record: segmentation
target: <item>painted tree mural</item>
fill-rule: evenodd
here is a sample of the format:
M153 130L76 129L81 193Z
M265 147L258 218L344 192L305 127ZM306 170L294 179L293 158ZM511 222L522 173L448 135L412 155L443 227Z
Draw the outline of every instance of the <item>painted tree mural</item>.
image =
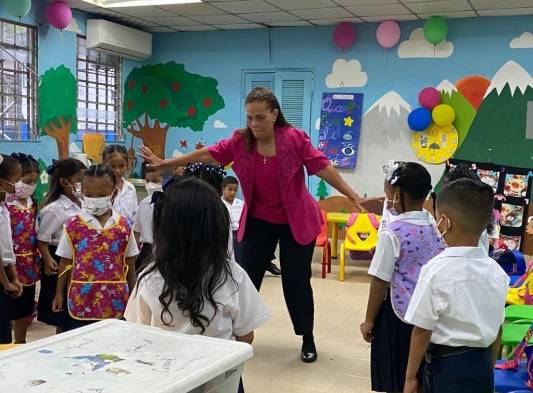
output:
M58 155L59 159L67 158L69 150L69 135L76 132L77 124L76 110L77 102L77 90L75 77L67 67L61 66L47 70L42 77L38 89L38 99L39 105L38 126L42 135L47 135L55 139L58 147Z
M329 196L329 194L326 183L321 179L318 184L317 189L316 196L321 200L323 200Z
M185 71L184 65L173 62L164 64L146 65L140 68L133 69L128 76L124 86L123 119L128 132L134 137L142 139L144 145L148 146L158 156L163 157L165 153L165 145L167 132L170 127L190 128L194 131L202 131L208 117L224 107L224 101L217 89L218 82L213 78L205 77Z

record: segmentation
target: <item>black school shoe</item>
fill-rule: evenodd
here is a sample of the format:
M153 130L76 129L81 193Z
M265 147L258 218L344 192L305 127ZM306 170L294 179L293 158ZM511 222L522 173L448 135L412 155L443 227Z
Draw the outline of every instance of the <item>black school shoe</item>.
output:
M268 266L266 270L270 273L275 276L281 276L282 272L281 271L275 264L276 263L271 262L269 266Z
M305 363L312 363L316 361L318 357L317 351L316 348L312 334L310 337L306 335L304 335L303 339L303 343L301 353L301 360Z

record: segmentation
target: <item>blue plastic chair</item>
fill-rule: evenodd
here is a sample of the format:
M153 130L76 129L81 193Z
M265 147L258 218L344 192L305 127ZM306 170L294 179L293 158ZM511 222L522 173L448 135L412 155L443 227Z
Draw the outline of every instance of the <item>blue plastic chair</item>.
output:
M527 390L526 382L528 378L528 375L526 367L527 362L521 362L517 371L503 370L495 369L494 371L495 391L499 393L508 393L525 391L531 393L531 391ZM504 363L504 361L498 361L497 364Z

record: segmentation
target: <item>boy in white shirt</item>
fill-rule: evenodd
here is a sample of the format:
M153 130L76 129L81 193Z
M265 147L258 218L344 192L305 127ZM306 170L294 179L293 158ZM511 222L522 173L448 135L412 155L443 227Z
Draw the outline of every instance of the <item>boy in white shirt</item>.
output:
M417 374L425 356L426 361L423 386L423 393L486 393L494 391L493 365L499 351L499 343L509 279L501 267L478 246L480 236L489 223L493 209L494 195L492 188L480 181L469 179L460 179L446 185L437 198L436 213L439 230L449 248L427 263L421 270L418 282L405 317L407 321L415 326L413 330L404 393L415 393L418 388Z

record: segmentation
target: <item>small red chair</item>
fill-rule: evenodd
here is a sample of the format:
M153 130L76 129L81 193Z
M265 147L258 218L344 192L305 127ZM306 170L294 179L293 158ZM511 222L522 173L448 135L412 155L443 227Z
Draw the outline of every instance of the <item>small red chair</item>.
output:
M321 231L316 240L316 247L323 247L322 266L322 272L321 276L323 279L326 277L326 273L331 273L331 245L328 236L328 231L327 212L321 209L322 216L324 222L322 226Z

